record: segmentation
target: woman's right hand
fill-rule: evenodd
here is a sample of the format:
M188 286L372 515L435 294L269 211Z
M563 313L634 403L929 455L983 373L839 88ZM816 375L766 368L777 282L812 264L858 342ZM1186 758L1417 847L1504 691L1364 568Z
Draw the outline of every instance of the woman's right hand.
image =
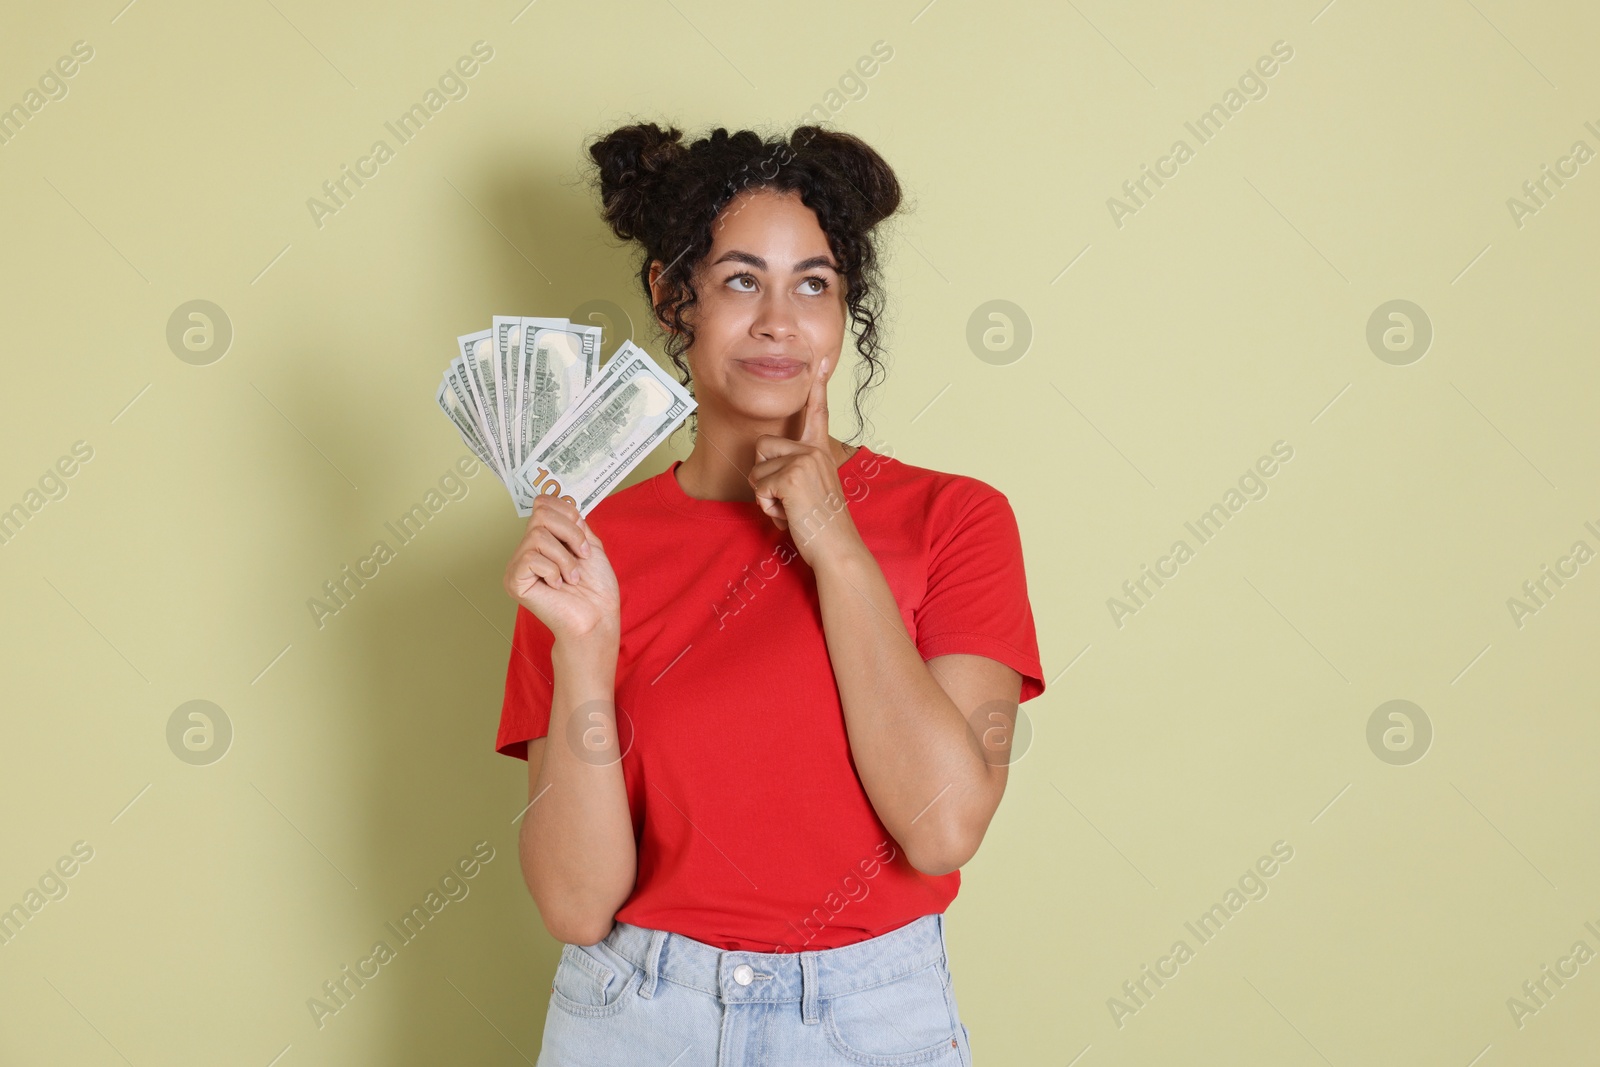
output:
M548 627L558 642L620 641L620 599L618 583L602 542L572 503L543 493L534 497L531 516L522 539L507 568L504 585L509 595Z

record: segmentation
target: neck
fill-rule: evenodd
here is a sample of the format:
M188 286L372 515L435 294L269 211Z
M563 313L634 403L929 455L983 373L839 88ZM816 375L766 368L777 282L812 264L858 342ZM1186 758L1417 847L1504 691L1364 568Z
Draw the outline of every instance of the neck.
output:
M721 433L703 423L698 428L696 440L690 456L679 465L676 474L679 485L689 497L706 500L753 502L756 497L748 475L758 461L756 450L756 435ZM859 446L847 446L830 436L827 443L836 468L844 463Z

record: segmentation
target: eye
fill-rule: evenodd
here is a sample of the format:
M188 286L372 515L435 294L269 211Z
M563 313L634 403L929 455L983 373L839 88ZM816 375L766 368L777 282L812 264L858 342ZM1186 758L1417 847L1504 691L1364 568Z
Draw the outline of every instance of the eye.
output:
M814 275L809 276L802 280L802 286L812 283L816 283L816 288L810 290L810 295L820 295L828 290L829 286L829 282L825 277Z
M745 292L752 292L755 281L754 276L749 273L740 273L732 276L728 279L727 284L733 287L736 291ZM747 288L733 284L742 279L748 280L751 284L753 288Z

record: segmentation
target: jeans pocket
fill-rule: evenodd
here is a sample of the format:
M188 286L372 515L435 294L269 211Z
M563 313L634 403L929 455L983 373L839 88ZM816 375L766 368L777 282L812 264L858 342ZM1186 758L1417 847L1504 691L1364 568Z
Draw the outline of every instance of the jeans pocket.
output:
M642 981L643 971L602 941L592 946L564 944L552 985L551 1003L573 1015L591 1018L610 1016L622 1010L629 1000L628 994Z
M959 1058L959 1046L942 976L937 963L871 988L824 998L821 1005L822 1021L832 1047L848 1060L873 1067L896 1067L933 1062L943 1057Z

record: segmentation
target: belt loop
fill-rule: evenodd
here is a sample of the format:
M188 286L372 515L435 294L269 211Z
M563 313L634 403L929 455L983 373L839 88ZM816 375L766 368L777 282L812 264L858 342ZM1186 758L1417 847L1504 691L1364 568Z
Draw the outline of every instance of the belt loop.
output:
M667 930L652 930L646 948L643 968L646 973L639 990L639 995L645 998L652 998L659 973L659 962L663 946L667 936Z
M816 956L816 951L801 951L800 958L802 973L802 1016L804 1024L814 1024L820 1021L818 1006L818 986Z

